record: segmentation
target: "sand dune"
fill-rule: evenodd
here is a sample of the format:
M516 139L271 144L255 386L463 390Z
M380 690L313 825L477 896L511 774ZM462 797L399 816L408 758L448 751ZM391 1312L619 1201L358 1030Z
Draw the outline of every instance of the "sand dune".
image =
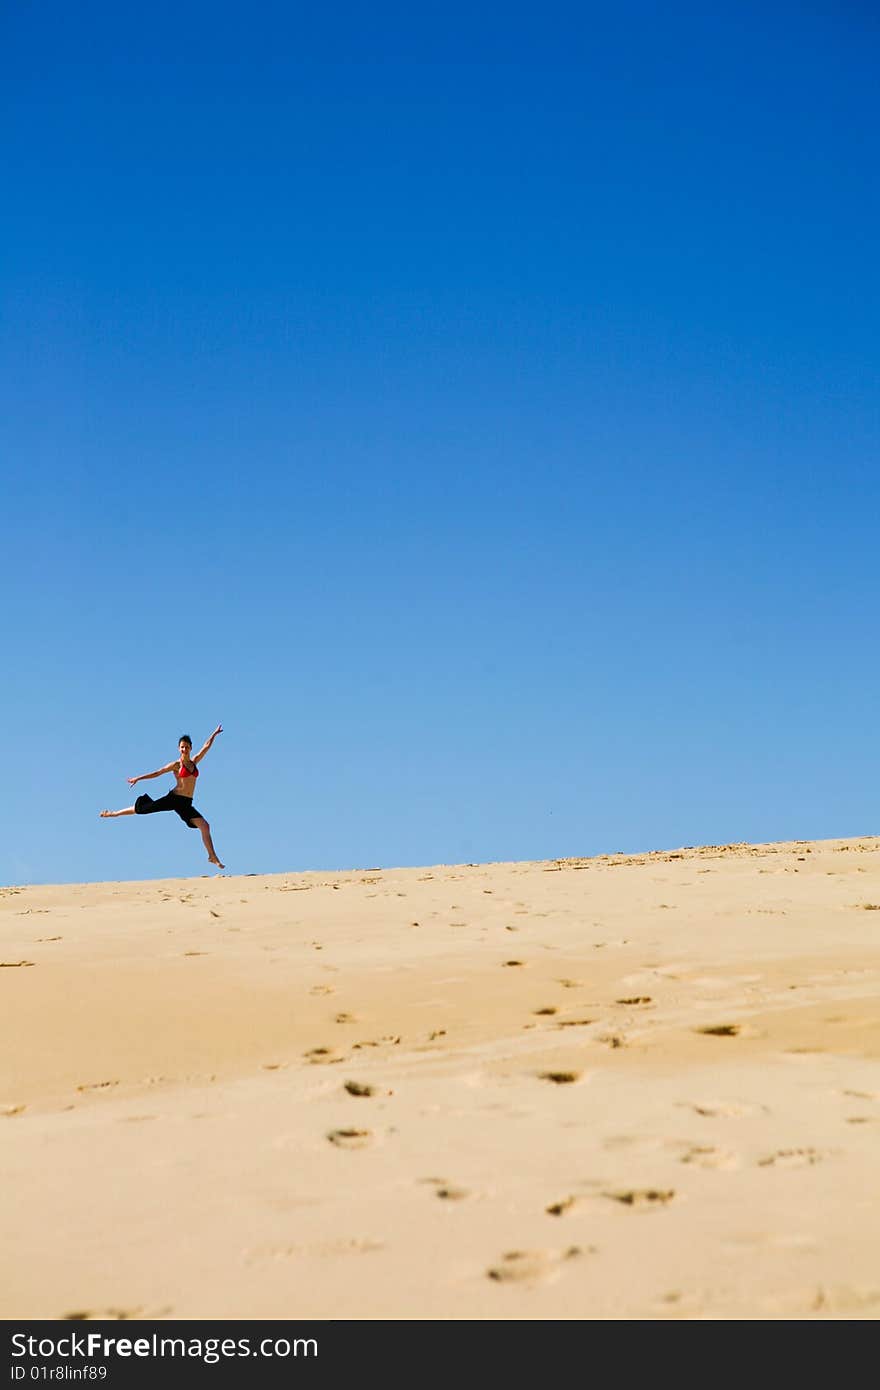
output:
M0 889L0 1162L3 1241L0 1318L17 1318L874 1319L880 1314L880 1212L875 1195L880 1145L880 839L713 847L576 860Z

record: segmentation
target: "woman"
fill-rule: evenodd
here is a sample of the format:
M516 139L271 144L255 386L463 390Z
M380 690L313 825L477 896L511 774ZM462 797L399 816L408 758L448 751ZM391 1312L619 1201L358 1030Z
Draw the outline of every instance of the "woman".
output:
M197 754L192 758L192 739L186 734L179 739L179 758L156 771L127 779L131 787L141 780L153 779L167 773L174 773L177 780L175 789L156 801L146 794L140 794L133 806L117 811L104 810L100 813L101 819L136 814L146 814L168 810L175 811L188 827L200 830L209 861L221 869L225 867L218 858L211 839L209 823L193 805L195 783L199 773L198 765L212 745L217 735L222 732L222 725L218 725Z

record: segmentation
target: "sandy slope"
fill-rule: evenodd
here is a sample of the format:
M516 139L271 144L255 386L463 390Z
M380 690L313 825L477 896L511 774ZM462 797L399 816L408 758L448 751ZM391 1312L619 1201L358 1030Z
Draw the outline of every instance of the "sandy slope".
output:
M0 1317L575 1319L875 1319L880 1311L880 1002L880 839L714 848L581 860L0 889L0 1204L3 1224Z

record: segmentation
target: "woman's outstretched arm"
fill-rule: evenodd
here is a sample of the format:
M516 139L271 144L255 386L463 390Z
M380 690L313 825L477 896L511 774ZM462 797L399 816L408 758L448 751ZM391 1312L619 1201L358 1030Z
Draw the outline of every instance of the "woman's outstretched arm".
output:
M179 764L174 761L153 772L126 779L131 786L135 785L138 781L152 779L175 770Z
M193 763L198 764L212 746L214 740L218 734L223 732L221 723L211 734L197 754L193 758Z

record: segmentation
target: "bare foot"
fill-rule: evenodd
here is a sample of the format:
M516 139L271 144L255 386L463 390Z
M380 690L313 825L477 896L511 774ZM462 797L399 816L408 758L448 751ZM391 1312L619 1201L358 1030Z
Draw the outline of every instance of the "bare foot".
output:
M213 864L222 869L225 868L225 865L221 863L217 857L208 856L209 862Z
M109 810L104 809L100 813L100 817L103 818L113 817L115 813Z

